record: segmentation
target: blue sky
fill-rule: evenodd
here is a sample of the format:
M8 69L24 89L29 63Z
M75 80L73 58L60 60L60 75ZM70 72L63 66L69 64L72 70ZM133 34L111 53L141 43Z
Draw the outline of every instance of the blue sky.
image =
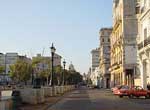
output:
M111 27L112 23L112 0L0 0L0 52L4 53L9 52L17 52L22 55L27 55L30 57L35 55L38 53L42 53L43 48L45 48L44 55L48 56L50 53L49 47L53 41L55 46L58 54L62 55L63 59L67 59L66 60L68 64L72 61L75 66L76 70L82 72L87 72L91 64L91 58L90 53L91 49L95 48L99 46L99 32L100 28L105 27Z

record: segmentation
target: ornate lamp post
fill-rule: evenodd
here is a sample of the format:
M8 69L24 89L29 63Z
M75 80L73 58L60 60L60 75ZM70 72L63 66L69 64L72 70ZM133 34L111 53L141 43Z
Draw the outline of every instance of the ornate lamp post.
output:
M62 85L66 84L64 83L65 81L65 71L66 61L64 59L63 63L64 69L63 74L63 78Z
M51 58L52 56L51 60L52 66L52 70L51 73L52 71L51 78L51 86L54 86L54 55L56 50L53 44L53 42L51 48L50 46L51 52Z

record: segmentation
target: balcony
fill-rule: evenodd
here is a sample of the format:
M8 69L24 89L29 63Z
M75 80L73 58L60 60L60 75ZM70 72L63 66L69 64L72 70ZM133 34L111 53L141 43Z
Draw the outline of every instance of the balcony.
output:
M148 37L148 38L144 40L144 47L148 45L149 43L150 45L150 37Z
M138 44L138 50L139 50L145 47L150 44L150 35L149 37L145 39L145 40Z
M143 42L142 42L138 44L138 50L142 49L143 47Z

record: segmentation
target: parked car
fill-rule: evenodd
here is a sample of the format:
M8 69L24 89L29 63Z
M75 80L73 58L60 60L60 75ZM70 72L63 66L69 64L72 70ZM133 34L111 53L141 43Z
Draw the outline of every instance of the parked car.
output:
M117 86L111 88L112 93L113 92L121 87L121 85L117 85Z
M135 97L140 98L138 97L144 96L146 98L150 98L150 91L144 89L140 86L135 86L131 88L129 92L130 92L129 97L131 98Z
M126 85L121 85L123 86L119 86L121 87L117 89L113 92L116 96L117 95L121 98L124 96L129 96L130 94L130 87Z

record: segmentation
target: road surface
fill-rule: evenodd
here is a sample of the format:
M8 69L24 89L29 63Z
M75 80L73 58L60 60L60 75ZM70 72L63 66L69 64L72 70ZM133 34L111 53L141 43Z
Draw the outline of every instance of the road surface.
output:
M83 87L78 90L74 91L68 95L64 97L64 98L54 105L49 108L48 110L150 110L150 99L146 99L142 98L138 99L129 99L128 97L120 98L116 96L113 95L110 90L106 90L102 89L103 90L97 89L89 89L85 87Z

